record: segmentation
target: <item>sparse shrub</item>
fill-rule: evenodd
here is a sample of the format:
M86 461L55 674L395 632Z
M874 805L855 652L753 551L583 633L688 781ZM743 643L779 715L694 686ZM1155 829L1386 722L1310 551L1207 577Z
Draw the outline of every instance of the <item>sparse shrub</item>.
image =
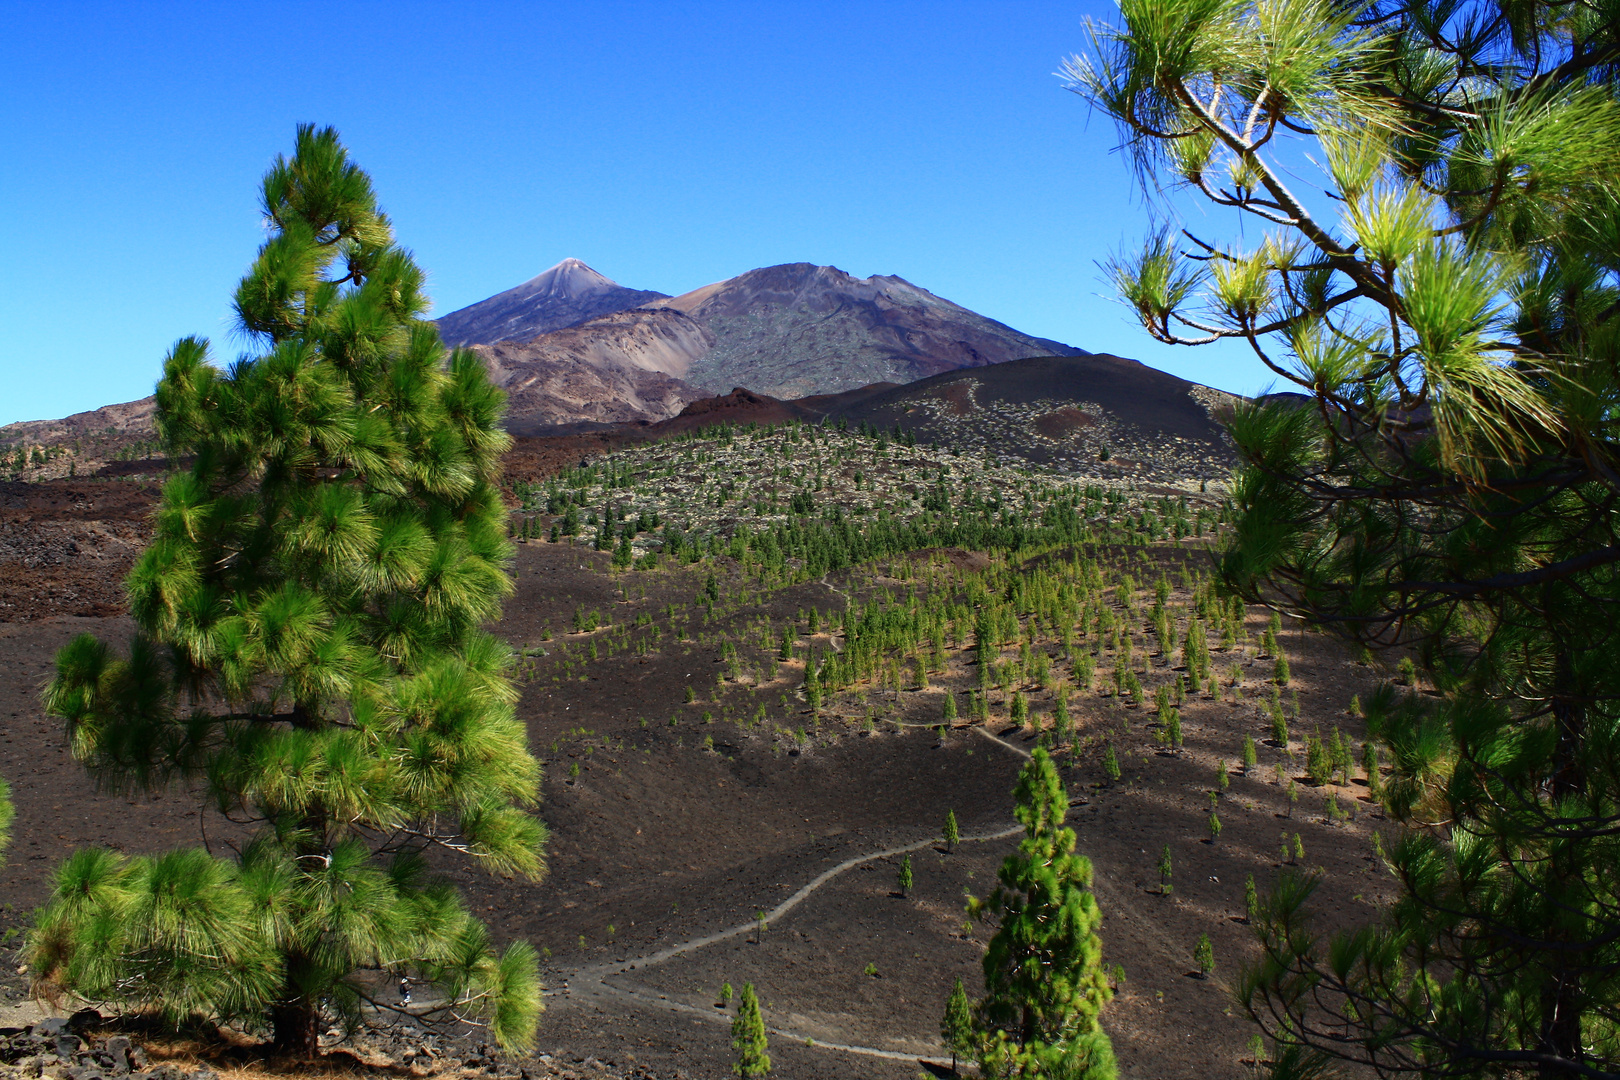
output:
M1401 659L1398 664L1398 671L1400 682L1408 686L1415 686L1417 681L1416 665L1413 659L1409 656Z

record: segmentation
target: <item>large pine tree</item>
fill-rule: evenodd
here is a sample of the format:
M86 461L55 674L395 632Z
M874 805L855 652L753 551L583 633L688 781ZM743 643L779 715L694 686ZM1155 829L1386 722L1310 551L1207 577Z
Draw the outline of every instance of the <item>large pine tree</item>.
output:
M1143 179L1225 208L1265 233L1251 242L1163 230L1111 267L1122 294L1154 337L1173 344L1244 341L1280 382L1306 396L1240 407L1230 427L1241 458L1222 573L1232 590L1340 632L1360 646L1413 653L1437 694L1384 695L1367 716L1396 770L1383 799L1399 830L1384 850L1399 893L1376 927L1329 938L1310 929L1311 879L1288 879L1256 919L1264 956L1242 984L1248 1011L1282 1043L1357 1061L1385 1076L1613 1076L1620 1070L1620 536L1620 7L1614 0L1369 0L1122 0L1118 25L1094 28L1092 54L1071 64L1076 89L1116 120Z
M263 179L261 208L269 235L234 297L239 326L258 351L223 368L211 363L207 341L187 337L173 347L157 390L157 427L178 469L164 485L152 540L126 581L136 634L125 655L87 634L61 650L45 704L66 722L74 755L112 791L198 790L208 810L249 826L252 838L228 859L197 848L133 859L103 850L83 850L66 861L33 936L31 967L44 988L159 1010L263 1025L285 1053L313 1055L322 1013L352 1014L372 996L365 969L404 971L437 984L446 1013L485 1017L502 1044L526 1045L541 1007L535 954L521 941L500 955L451 887L428 871L431 852L457 853L490 870L538 878L544 871L544 826L533 814L540 772L515 713L507 647L484 631L509 589L504 508L497 488L503 400L472 353L447 353L424 313L423 274L395 240L366 174L351 162L335 131L304 126Z
M1037 747L1014 787L1015 817L1026 829L1018 851L1002 862L998 887L987 897L969 902L969 914L998 924L982 961L987 995L976 1004L974 1015L980 1065L985 1076L1003 1080L1112 1080L1117 1071L1110 1041L1100 1025L1100 1012L1112 996L1102 962L1101 911L1090 888L1093 867L1088 859L1074 853L1076 834L1064 825L1068 807L1067 792L1045 747Z

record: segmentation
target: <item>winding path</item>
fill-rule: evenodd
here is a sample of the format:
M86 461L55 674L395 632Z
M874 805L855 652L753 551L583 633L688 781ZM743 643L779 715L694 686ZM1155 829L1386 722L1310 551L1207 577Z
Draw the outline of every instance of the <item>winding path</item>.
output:
M572 1000L590 1004L604 1003L617 999L656 1009L729 1025L730 1013L673 1001L651 989L607 981L729 939L743 936L757 929L757 921L742 924L635 958L577 969L561 990L546 991L551 996L566 995ZM821 887L846 872L865 863L922 850L939 841L933 836L913 843L853 857L827 869L765 914L766 925L780 920ZM892 1060L946 1064L947 1058L818 1040L801 1031L767 1025L770 1034L827 1049ZM997 832L962 837L960 843L994 842L1023 833L1023 826L1014 826ZM1008 751L1028 759L1030 753L999 738L983 726L975 725L973 730ZM1123 897L1111 886L1095 879L1093 888L1110 893L1110 902L1122 902Z
M627 999L640 1005L729 1024L730 1016L726 1012L692 1006L639 987L621 985L606 981L641 968L651 967L687 953L755 931L758 921L739 925L630 960L614 962L577 969L561 990L546 991L551 996L567 995L571 1000L600 1004L614 998ZM766 925L780 920L822 886L846 872L865 863L921 850L938 842L933 836L910 844L852 857L822 872L766 914ZM912 1053L818 1040L802 1032L767 1026L768 1033L828 1049L893 1060L945 1063L946 1057L931 1058ZM997 832L960 837L960 843L989 842L1009 838L1023 832L1023 826L1014 826ZM1027 759L1030 754L1007 743L981 727L974 728L1000 746Z
M758 922L749 922L630 960L577 969L564 992L572 999L599 1002L616 995L646 1006L729 1023L729 1014L669 1000L663 996L641 988L610 983L608 979L664 962L689 952L755 931ZM936 836L909 844L853 857L824 871L766 914L767 924L778 921L822 886L851 869L872 861L918 851L939 842ZM937 1060L916 1054L819 1040L804 1033L768 1026L769 1033L802 1042L809 1040L816 1046L864 1055L904 1061ZM1015 826L998 832L962 837L960 842L989 842L1008 838L1023 832L1022 826Z

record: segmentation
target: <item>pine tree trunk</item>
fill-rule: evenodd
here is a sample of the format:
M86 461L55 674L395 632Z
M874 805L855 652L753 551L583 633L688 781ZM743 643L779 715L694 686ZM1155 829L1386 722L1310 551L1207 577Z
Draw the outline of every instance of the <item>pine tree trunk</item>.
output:
M1552 947L1544 950L1551 960L1540 994L1541 1015L1540 1038L1542 1049L1569 1063L1582 1059L1581 977L1563 959L1569 954L1557 944L1570 940L1569 928L1560 921L1546 929ZM1577 699L1568 653L1561 649L1556 664L1552 710L1557 739L1549 793L1554 803L1584 792L1586 785L1583 764L1586 719L1584 703ZM1566 851L1554 856L1550 885L1556 900L1576 911L1581 910L1582 867L1570 864L1570 854ZM1547 1062L1540 1067L1537 1075L1547 1079L1574 1075L1574 1070Z
M318 1055L317 1014L312 1001L302 997L289 996L271 1007L271 1017L273 1028L273 1044L278 1053L303 1060L314 1060ZM295 993L289 987L289 994Z

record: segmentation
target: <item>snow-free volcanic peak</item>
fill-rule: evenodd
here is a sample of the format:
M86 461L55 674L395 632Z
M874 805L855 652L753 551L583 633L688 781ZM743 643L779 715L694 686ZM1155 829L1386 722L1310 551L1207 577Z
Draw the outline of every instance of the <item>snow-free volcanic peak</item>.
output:
M441 336L450 346L496 343L502 341L523 340L665 297L661 292L624 288L576 258L569 257L519 285L480 302L452 312L437 320Z

